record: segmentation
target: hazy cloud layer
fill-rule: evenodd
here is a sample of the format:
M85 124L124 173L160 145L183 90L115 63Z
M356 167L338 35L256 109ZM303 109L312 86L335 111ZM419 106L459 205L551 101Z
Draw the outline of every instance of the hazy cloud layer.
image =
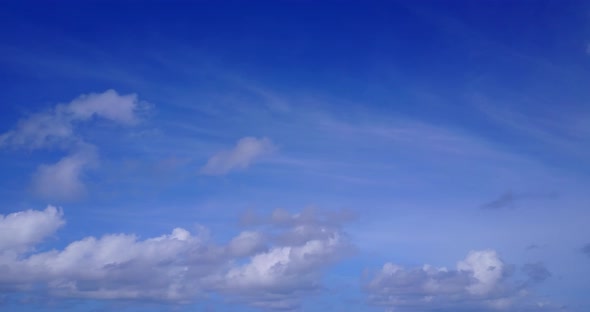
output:
M217 293L226 294L228 299L267 309L289 309L297 307L302 295L320 291L322 269L345 256L349 244L343 232L315 223L298 224L310 226L317 235L306 235L296 242L280 243L272 237L294 230L291 226L277 228L272 224L265 230L245 231L237 235L226 244L216 244L210 240L205 229L192 233L184 228L174 228L171 233L151 238L141 238L131 234L106 234L101 237L86 237L68 244L65 248L29 253L35 245L52 235L64 222L61 211L51 206L43 211L27 211L10 214L0 219L0 288L5 289L42 292L50 296L104 299L142 299L170 301L179 303L195 301L202 294Z

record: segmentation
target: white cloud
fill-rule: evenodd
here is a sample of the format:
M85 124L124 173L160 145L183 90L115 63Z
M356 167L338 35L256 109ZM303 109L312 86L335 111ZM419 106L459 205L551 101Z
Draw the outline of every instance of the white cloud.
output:
M45 210L41 211L29 210L9 214L5 216L0 215L0 253L22 253L27 251L36 244L40 243L43 239L52 234L65 223L62 218L62 211L52 206L48 206Z
M30 211L12 214L0 220L0 230L6 232L19 232L24 234L15 239L3 234L0 241L0 289L25 291L34 287L35 291L44 290L48 296L105 299L130 299L163 300L179 303L188 302L210 293L222 294L242 303L267 309L288 309L297 307L302 295L318 289L323 268L342 257L348 243L341 231L334 231L328 236L311 237L300 244L276 244L275 233L289 229L268 224L272 229L242 232L226 244L214 244L205 232L194 234L185 229L176 228L169 234L143 239L131 234L108 234L99 238L87 237L70 243L63 249L32 253L24 253L34 245L53 233L64 222L60 211L50 206L44 212Z
M253 163L273 153L276 149L276 148L270 139L266 138L244 137L238 141L236 145L232 150L222 151L212 156L201 170L201 174L214 175L221 175L226 174L233 170L247 168Z
M247 301L262 302L259 306L266 306L268 298L275 298L272 302L276 303L278 298L287 303L297 293L317 290L319 286L319 279L318 274L321 268L328 266L331 262L343 255L347 245L341 236L337 233L331 233L330 237L310 240L301 245L285 246L276 247L264 252L255 255L246 264L232 268L225 276L223 287Z
M252 231L246 231L241 233L233 239L230 242L228 247L232 255L239 256L243 256L252 254L254 252L260 251L265 248L265 244L263 236L260 233Z
M391 308L397 311L493 311L498 310L515 311L539 311L536 300L523 285L509 281L510 271L494 250L482 250L480 251L471 251L464 260L458 262L456 269L438 268L426 265L420 268L412 268L408 269L391 263L386 263L382 268L366 285L370 300L374 304ZM542 310L550 310L556 307L548 304Z
M121 95L113 90L108 90L102 93L93 93L82 95L67 104L59 104L50 110L32 115L19 121L15 129L0 135L0 148L10 146L20 148L36 149L56 146L62 149L70 150L70 154L64 157L55 164L42 164L33 175L32 188L35 193L45 198L70 200L78 197L86 191L82 178L85 171L95 165L98 159L97 148L87 143L75 134L75 128L78 123L87 122L95 117L102 118L123 125L132 125L138 122L137 113L141 106L136 94Z
M77 198L85 193L85 187L82 181L82 176L85 170L96 164L97 158L97 154L93 146L87 145L75 153L64 157L55 164L47 165L46 164L39 166L36 172L33 176L33 189L35 193L42 197L50 199L60 199L69 200Z
M476 295L484 295L489 293L495 289L503 276L504 263L499 258L495 251L491 250L484 251L471 251L464 260L457 264L457 268L461 271L470 273L473 277L474 281L466 288L470 293Z
M0 135L0 147L7 146L23 147L34 149L48 147L72 139L74 135L74 127L77 122L87 121L94 116L106 119L120 124L129 125L136 123L138 119L136 115L140 105L136 94L120 95L115 90L108 90L102 93L93 93L82 95L67 104L60 104L48 111L34 114L19 121L15 129Z
M34 149L49 146L72 136L73 134L71 123L65 118L52 112L46 112L33 115L26 119L20 120L15 130L10 131L5 133L0 136L0 147L9 145L21 147L28 147Z
M132 125L138 121L136 112L139 107L139 102L136 94L120 95L114 90L110 89L102 93L92 93L80 96L63 108L64 112L71 114L73 120L86 120L94 116L101 117L121 124Z

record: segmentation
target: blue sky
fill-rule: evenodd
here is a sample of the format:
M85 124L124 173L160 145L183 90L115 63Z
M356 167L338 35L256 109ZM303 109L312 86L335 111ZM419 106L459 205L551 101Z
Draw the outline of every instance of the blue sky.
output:
M590 196L587 191L590 180L590 6L584 1L465 1L369 2L328 1L60 2L3 2L0 11L0 304L2 311L326 311L588 311L590 282Z

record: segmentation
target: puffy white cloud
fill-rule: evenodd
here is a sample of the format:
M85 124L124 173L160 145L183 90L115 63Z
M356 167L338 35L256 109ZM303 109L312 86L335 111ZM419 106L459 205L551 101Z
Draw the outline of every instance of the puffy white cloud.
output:
M176 228L169 234L143 239L131 234L108 234L99 238L87 237L70 243L63 249L29 253L25 252L45 237L52 234L63 222L61 212L50 206L44 212L34 211L15 213L0 220L0 233L20 231L24 234L18 239L7 240L3 234L0 248L0 289L25 291L29 289L43 290L50 296L104 299L130 299L163 300L177 302L189 302L209 293L222 294L244 304L270 309L288 309L297 307L302 294L317 290L320 284L322 269L342 257L348 244L343 233L334 229L329 235L311 237L299 244L276 244L275 232L285 232L289 227L277 227L270 223L263 229L242 232L225 244L216 244L209 240L206 230L196 234L181 228Z
M140 105L136 94L122 95L113 90L108 90L102 93L93 93L82 95L67 104L60 104L48 111L34 114L19 121L15 129L0 135L0 146L7 146L24 147L33 149L46 147L72 139L74 135L74 127L75 123L89 120L94 116L106 119L120 124L129 125L136 123L138 119L136 115Z
M0 214L0 253L22 253L28 251L30 248L39 243L48 236L52 234L65 223L62 217L62 211L54 206L49 206L43 211L30 210L12 213L4 216Z
M396 311L493 311L497 310L520 311L530 311L551 310L557 307L550 304L545 304L541 308L524 285L513 282L509 279L510 272L505 264L494 250L483 250L479 251L471 251L464 260L458 262L456 269L438 268L426 265L420 268L406 268L387 262L382 268L366 285L370 300L374 304L392 308Z
M309 273L317 273L316 269L327 264L343 251L344 245L338 233L332 233L332 236L326 239L312 239L299 246L286 246L276 247L266 252L257 254L251 258L249 262L241 266L233 268L226 274L227 287L245 292L264 290L268 292L282 292L289 288L312 288L317 281L308 278Z
M253 163L273 153L276 149L275 145L267 138L244 137L238 141L235 147L231 150L222 151L212 156L205 165L201 168L200 172L203 174L212 175L221 175L226 174L233 170L249 168L248 167Z
M134 125L138 120L135 113L139 107L139 102L136 94L120 95L114 90L110 89L102 93L94 93L83 95L74 100L66 106L62 107L63 111L71 115L73 120L86 120L94 116L101 117L121 124Z
M495 289L503 276L504 263L499 258L496 252L492 250L487 250L483 251L471 251L464 260L458 263L457 267L460 271L467 272L473 277L473 280L467 288L470 293L476 295L484 295L489 293Z

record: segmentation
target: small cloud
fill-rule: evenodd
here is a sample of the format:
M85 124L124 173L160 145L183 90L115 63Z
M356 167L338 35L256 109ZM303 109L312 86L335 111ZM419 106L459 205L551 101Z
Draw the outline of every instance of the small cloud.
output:
M553 192L545 193L515 193L509 190L490 202L486 203L481 206L482 209L488 209L493 210L510 208L514 208L515 203L527 199L550 199L555 198L559 195Z
M39 243L52 234L66 222L63 219L63 214L61 210L53 206L48 206L44 211L32 210L22 211L9 214L4 216L0 214L0 252L17 251L15 252L20 253L30 250L34 245Z
M522 266L522 270L527 276L531 282L536 283L540 283L548 279L552 275L542 262L538 262L536 263L527 263Z
M72 200L82 196L85 192L85 187L82 178L84 171L95 164L97 160L97 154L95 148L89 145L85 145L85 147L74 153L63 158L54 164L48 165L46 164L39 166L36 172L33 176L33 191L38 195L44 198L55 200Z
M513 195L515 194L511 191L507 191L501 195L497 198L483 205L482 204L482 208L487 209L500 209L509 208L513 207L514 202L520 197Z
M252 164L260 160L276 151L276 146L267 138L244 137L238 141L236 145L233 149L219 152L211 157L205 165L201 168L200 173L207 175L221 175L229 173L231 171L248 168Z
M110 89L102 93L93 93L82 95L63 108L66 113L71 115L73 120L86 120L96 116L122 124L127 125L132 125L138 122L136 112L139 106L139 102L136 94L120 95L114 90Z
M585 254L590 257L590 243L587 244L583 247L581 248L581 252Z
M541 246L537 244L533 244L535 243L531 244L525 247L525 250L528 251L529 251L541 248Z
M69 140L74 142L74 127L76 123L87 121L96 116L117 123L125 125L134 125L138 120L136 114L141 105L136 94L121 95L113 90L108 90L102 93L92 93L82 95L67 104L60 104L48 111L37 113L19 121L15 129L0 135L0 147L9 146L33 149L49 147Z

